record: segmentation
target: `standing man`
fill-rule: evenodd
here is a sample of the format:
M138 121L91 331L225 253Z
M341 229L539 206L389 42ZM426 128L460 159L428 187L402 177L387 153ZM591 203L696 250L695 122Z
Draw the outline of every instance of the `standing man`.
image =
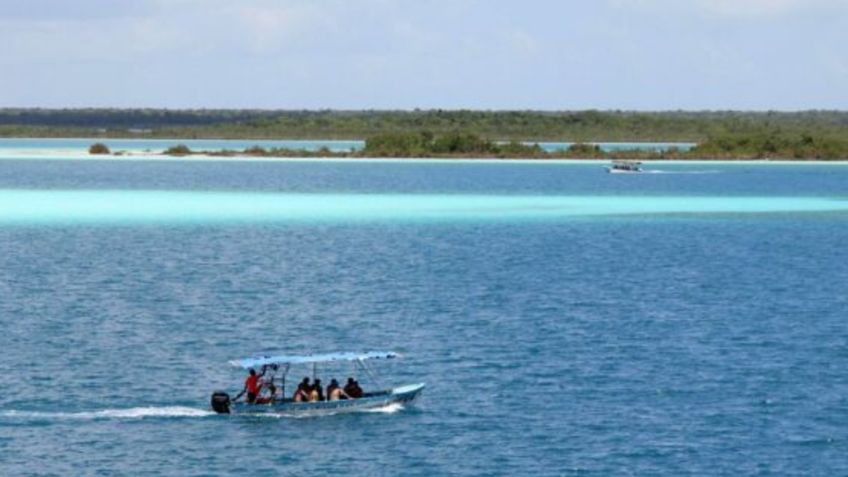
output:
M246 378L243 390L239 394L234 400L239 399L242 395L247 394L247 402L251 404L255 402L261 388L261 384L258 382L260 377L264 376L267 367L263 366L261 374L257 374L254 368L249 369L249 376Z

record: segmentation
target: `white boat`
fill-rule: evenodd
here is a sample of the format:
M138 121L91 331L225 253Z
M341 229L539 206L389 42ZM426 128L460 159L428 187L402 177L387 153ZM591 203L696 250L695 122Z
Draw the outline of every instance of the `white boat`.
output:
M615 160L610 165L605 167L609 173L640 173L644 171L640 168L642 163L638 161L626 160Z
M290 397L286 397L286 377L292 365L312 365L312 379L316 377L318 364L330 363L349 362L357 369L368 375L373 384L379 385L378 377L365 365L365 360L393 359L399 357L398 353L377 351L360 353L336 353L317 355L293 355L263 356L230 361L231 365L247 370L262 369L263 375L271 371L270 377L262 376L265 388L277 388L274 384L277 372L283 372L279 378L281 392L273 397L263 396L260 390L260 398L253 404L240 399L241 393L232 400L227 392L219 391L213 392L211 399L211 405L214 411L220 414L271 414L301 416L314 416L381 408L396 404L404 404L412 402L424 389L425 384L421 383L379 388L377 391L364 392L360 398L296 402Z

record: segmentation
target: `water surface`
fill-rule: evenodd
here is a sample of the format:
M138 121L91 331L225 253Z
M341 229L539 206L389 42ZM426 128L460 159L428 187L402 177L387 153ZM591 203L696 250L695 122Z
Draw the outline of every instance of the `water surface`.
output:
M845 328L848 220L844 211L848 168L833 165L667 164L651 166L667 173L632 176L608 175L596 164L396 162L8 161L0 162L0 388L0 467L5 475L216 475L254 472L262 474L465 475L842 475L848 473L848 332ZM405 355L378 368L385 383L427 382L421 401L412 408L310 419L254 419L211 415L207 400L212 389L237 390L243 376L226 361L262 352L304 353L389 348ZM321 369L322 377L346 377L352 370L344 366Z

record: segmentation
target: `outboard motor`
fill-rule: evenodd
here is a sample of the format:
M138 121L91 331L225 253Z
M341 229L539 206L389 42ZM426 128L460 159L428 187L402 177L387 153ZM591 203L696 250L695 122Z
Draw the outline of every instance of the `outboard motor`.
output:
M231 402L230 397L226 392L221 391L217 391L212 394L211 399L211 406L216 413L221 414L230 414L230 406Z

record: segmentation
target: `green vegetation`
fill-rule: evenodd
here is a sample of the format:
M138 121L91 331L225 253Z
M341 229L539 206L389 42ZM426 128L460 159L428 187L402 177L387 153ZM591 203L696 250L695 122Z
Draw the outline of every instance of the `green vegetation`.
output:
M272 148L268 149L258 146L252 146L241 151L231 150L195 151L182 144L167 148L162 154L175 156L198 155L225 157L239 156L262 157L408 157L459 158L608 159L787 159L831 160L848 158L848 141L806 135L727 135L709 139L688 151L673 148L664 151L632 150L603 151L597 144L575 143L565 151L547 152L536 143L502 142L491 141L469 133L452 133L439 135L429 132L415 133L385 133L367 139L364 149L357 151L332 151L326 148L315 150ZM88 150L93 154L109 154L108 148L101 143L95 143Z
M180 145L173 146L165 150L164 153L165 155L180 156L190 155L194 152L187 146L182 144L178 144Z
M306 157L356 157L358 154L344 152L334 152L325 147L317 150L274 148L267 149L257 146L253 146L240 151L236 150L192 151L191 154L196 154L221 157L246 156L251 157L295 157L299 158Z
M820 159L848 158L848 111L759 112L706 111L700 112L562 111L480 111L458 110L372 111L329 111L222 110L0 109L0 137L117 137L269 139L367 139L368 145L362 154L397 157L427 156L522 157L617 157L623 153L605 153L585 144L577 144L569 151L551 154L523 142L556 141L580 143L599 142L680 141L700 144L694 151L627 152L628 156L636 158L791 158ZM256 151L252 155L305 155L295 151ZM187 154L192 151L180 150L172 153ZM361 153L340 153L344 155L357 155Z
M799 135L805 133L826 137L845 137L848 133L848 112L831 111L779 112L736 112L724 111L682 112L574 111L481 111L459 110L371 111L182 110L41 109L0 109L0 137L97 137L206 138L261 139L287 138L330 139L360 139L386 133L430 131L437 136L460 131L496 141L559 141L578 142L629 141L670 141L699 142L726 134L755 134L767 131Z
M452 133L440 136L428 132L418 133L392 133L378 135L368 139L364 151L355 154L376 157L496 157L532 158L657 159L809 159L828 160L848 158L848 140L813 136L809 134L782 134L778 133L722 135L707 140L688 151L673 148L664 151L624 150L609 152L604 151L596 144L574 143L566 151L546 152L537 144L525 144L516 142L502 143L493 142L468 133Z
M97 155L98 154L110 154L111 152L109 148L105 144L101 143L94 143L89 148L89 154Z
M582 143L575 143L569 147L567 152L569 156L578 157L584 157L591 158L604 157L604 153L599 146L590 144Z
M765 159L769 158L798 159L811 159L828 160L848 158L848 138L815 136L808 134L782 134L774 132L767 133L723 135L709 139L696 147L688 154L697 157L702 157L728 159Z
M500 144L480 137L474 134L454 132L438 136L430 132L416 133L385 133L368 138L362 155L376 157L439 157L446 156L455 157L462 156L485 157L541 157L545 155L544 151L537 145L528 145L515 142Z

